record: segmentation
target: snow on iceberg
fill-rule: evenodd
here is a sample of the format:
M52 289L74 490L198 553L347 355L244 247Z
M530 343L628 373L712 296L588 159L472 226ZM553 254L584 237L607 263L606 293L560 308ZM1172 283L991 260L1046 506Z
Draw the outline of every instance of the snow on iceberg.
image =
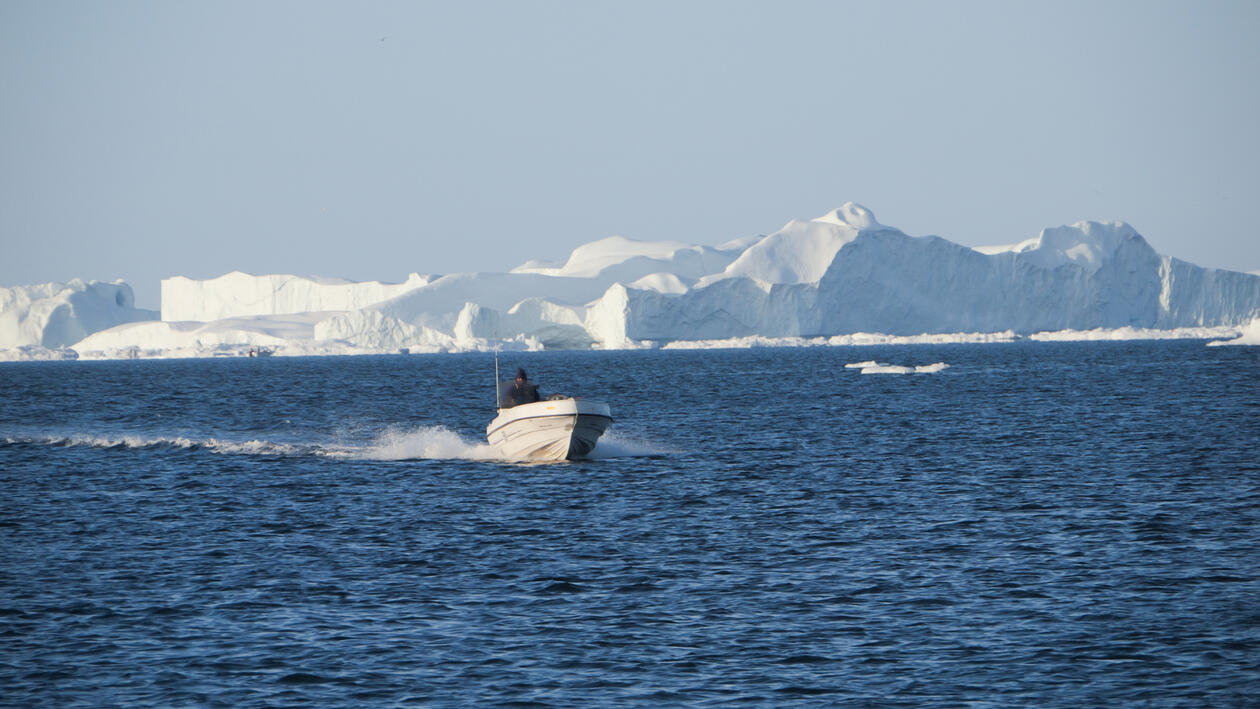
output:
M606 280L629 281L654 273L670 273L683 279L693 280L723 269L743 251L748 243L736 241L717 247L691 245L679 242L665 241L652 242L635 240L620 236L612 236L577 247L562 266L555 267L533 261L513 269L510 273L530 273L539 275L590 278L601 276Z
M870 211L852 203L847 204L819 218L808 221L793 220L778 231L758 240L749 246L723 272L701 279L700 285L706 285L723 278L744 277L767 283L781 284L818 282L841 248L853 241L862 230L882 228Z
M988 255L996 255L1004 253L1018 254L1026 262L1035 264L1042 268L1052 269L1067 264L1074 264L1089 269L1096 270L1118 251L1125 241L1140 236L1131 226L1122 222L1079 222L1074 225L1043 229L1038 237L1007 246L976 247L972 250Z
M157 319L156 311L135 308L132 287L121 281L106 283L75 279L65 283L56 283L0 288L0 349L36 346L52 350L72 345L93 333L124 323Z
M396 284L373 281L357 282L334 278L312 277L289 275L253 275L237 271L213 279L199 280L178 276L161 280L161 319L169 322L190 321L208 322L234 317L294 314L312 312L356 310L394 297L429 283L430 278L413 272L405 282Z

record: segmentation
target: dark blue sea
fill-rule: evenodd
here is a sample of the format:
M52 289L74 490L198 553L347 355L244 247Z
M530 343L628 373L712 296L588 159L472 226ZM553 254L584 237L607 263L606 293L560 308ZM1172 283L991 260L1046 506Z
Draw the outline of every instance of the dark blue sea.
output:
M504 353L502 368L526 367L544 391L608 400L616 420L593 461L526 465L497 462L483 442L493 412L492 354L0 364L0 702L9 706L971 706L1256 706L1260 699L1260 349L1181 341L680 351ZM843 365L864 360L950 367L932 374L862 374Z

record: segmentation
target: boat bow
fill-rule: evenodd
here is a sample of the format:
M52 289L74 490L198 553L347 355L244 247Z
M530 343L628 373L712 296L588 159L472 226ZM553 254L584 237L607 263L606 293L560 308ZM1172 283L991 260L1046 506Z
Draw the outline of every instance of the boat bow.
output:
M612 422L610 407L606 403L585 399L563 398L529 403L499 410L498 416L487 427L487 440L507 458L525 460L560 460L586 457L594 448L598 439Z

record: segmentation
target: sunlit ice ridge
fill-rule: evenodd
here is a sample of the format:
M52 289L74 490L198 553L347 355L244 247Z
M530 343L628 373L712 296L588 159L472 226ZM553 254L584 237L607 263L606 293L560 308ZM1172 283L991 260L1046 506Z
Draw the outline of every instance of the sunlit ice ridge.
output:
M1201 267L1157 252L1128 223L1085 221L1041 230L1037 236L1000 246L966 247L937 236L912 236L879 222L872 211L851 201L815 219L789 221L780 230L711 246L611 236L578 246L562 262L531 261L505 273L412 274L404 283L356 282L328 277L231 273L204 281L177 276L161 281L161 314L135 309L128 285L72 282L0 288L0 359L158 357L264 354L291 355L603 348L700 347L927 342L1001 342L1019 339L1134 339L1181 337L1251 342L1260 334L1260 275Z

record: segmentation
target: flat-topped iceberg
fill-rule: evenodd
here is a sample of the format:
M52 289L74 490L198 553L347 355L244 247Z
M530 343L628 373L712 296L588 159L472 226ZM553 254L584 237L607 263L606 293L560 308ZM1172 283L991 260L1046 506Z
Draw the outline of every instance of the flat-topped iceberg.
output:
M427 284L430 278L413 273L402 283L384 283L376 281L357 282L336 278L287 275L253 275L237 271L212 279L200 280L178 276L161 280L161 319L165 321L198 321L205 322L236 317L283 315L316 312L353 310L384 301Z

